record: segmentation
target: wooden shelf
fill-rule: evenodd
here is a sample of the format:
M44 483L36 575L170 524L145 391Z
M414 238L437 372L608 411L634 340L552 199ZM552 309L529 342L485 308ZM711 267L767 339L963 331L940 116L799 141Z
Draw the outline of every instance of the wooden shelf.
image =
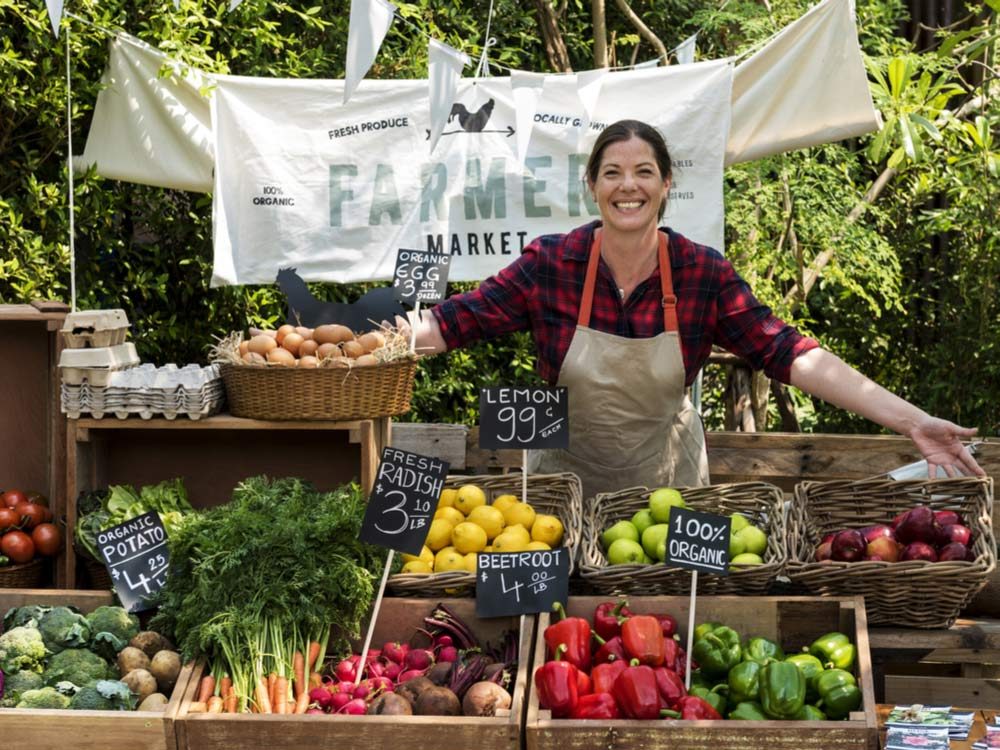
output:
M921 650L928 651L942 649L979 651L997 651L1000 655L1000 620L988 618L974 619L960 618L949 629L920 629L873 626L869 629L871 650L901 651L908 650Z
M237 417L227 414L219 414L195 420L180 415L174 420L163 418L143 419L136 416L121 420L111 415L101 419L83 418L75 420L76 430L108 430L129 429L162 430L313 430L321 431L342 430L359 430L363 420L340 422L332 422L308 420L273 421L257 420Z

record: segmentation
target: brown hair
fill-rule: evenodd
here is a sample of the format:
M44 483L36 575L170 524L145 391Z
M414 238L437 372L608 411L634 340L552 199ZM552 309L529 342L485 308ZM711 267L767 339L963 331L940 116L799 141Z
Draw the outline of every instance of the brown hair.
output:
M636 137L646 142L652 149L656 163L664 180L672 177L672 163L668 148L660 132L649 124L636 120L627 119L618 121L604 128L599 135L593 147L586 166L586 174L591 186L596 182L604 151L610 144L626 141ZM666 205L666 199L659 206L659 216L662 220Z

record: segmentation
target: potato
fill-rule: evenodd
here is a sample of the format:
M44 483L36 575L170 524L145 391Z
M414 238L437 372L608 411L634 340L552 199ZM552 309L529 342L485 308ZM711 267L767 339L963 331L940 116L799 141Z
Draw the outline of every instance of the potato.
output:
M164 650L157 653L153 658L148 669L149 673L153 676L160 691L169 694L173 688L175 684L181 669L181 661L178 653L168 650Z
M139 648L132 646L127 646L118 654L117 661L117 666L121 675L127 674L137 669L148 669L150 665L150 659L144 651Z
M142 701L137 710L140 711L162 711L166 708L168 701L167 697L161 693L153 693L144 700Z
M129 688L132 692L136 694L140 703L157 691L157 684L156 680L150 672L145 669L135 669L124 676L122 680Z
M334 324L328 324L316 327L313 332L313 339L321 344L328 343L338 344L347 341L353 341L354 335L350 328L342 325Z
M168 641L160 634L154 631L141 631L130 641L129 646L140 649L150 658L160 651L169 648ZM123 670L122 673L125 674L131 670Z

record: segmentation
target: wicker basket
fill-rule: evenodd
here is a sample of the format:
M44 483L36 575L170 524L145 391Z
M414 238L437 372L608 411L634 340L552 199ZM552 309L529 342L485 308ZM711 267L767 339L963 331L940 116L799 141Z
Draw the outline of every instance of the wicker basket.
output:
M946 628L951 626L963 608L986 583L996 564L996 544L991 522L993 487L992 479L960 478L916 481L871 480L857 481L807 482L797 485L790 515L788 539L789 553L788 575L793 581L817 595L843 596L859 594L865 596L869 622L921 628ZM926 562L814 562L814 552L823 536L834 531L890 522L891 518L919 504L925 504L936 510L952 509L960 512L973 534L974 561Z
M527 482L527 500L538 512L557 516L563 524L564 532L561 547L568 550L572 572L581 537L582 503L582 490L578 477L570 472L547 475L529 475ZM393 594L401 596L470 596L474 594L475 577L472 572L450 571L441 573L425 574L393 574L388 579L387 586ZM450 476L445 480L445 488L458 488L466 484L475 484L484 490L489 504L499 495L510 494L521 498L522 486L522 474Z
M394 362L365 367L304 369L277 367L242 366L225 363L220 364L220 372L224 383L231 415L266 420L318 420L341 421L400 415L409 411L417 359L402 359Z
M763 482L749 482L680 489L688 508L699 511L726 514L738 512L767 533L768 541L763 557L765 563L732 570L728 576L707 575L698 578L698 594L713 595L763 595L782 572L786 562L783 494L779 488ZM682 595L689 593L691 584L691 570L657 564L631 564L609 565L600 541L602 531L618 521L630 519L637 511L647 507L650 491L647 487L636 487L613 493L598 495L586 519L580 561L581 575L590 591L601 594Z
M45 559L37 558L28 563L0 568L0 588L39 588L45 572Z

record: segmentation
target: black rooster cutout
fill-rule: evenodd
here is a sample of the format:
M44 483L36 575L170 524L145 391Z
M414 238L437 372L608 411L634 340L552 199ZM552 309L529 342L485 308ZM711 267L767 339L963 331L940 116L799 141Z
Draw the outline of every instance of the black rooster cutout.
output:
M495 99L489 99L475 111L470 112L465 105L459 102L454 103L447 120L450 124L457 118L460 130L443 131L442 135L451 135L465 133L505 133L507 137L513 136L516 131L513 127L508 125L506 128L489 130L486 126L491 118L495 105ZM430 130L426 129L426 138L430 139Z
M304 280L297 275L295 268L279 269L277 283L287 299L286 318L287 323L309 327L332 323L344 325L356 332L376 329L383 320L393 323L397 315L405 316L405 310L395 298L391 286L374 289L364 294L353 304L329 302L316 299L309 290Z

